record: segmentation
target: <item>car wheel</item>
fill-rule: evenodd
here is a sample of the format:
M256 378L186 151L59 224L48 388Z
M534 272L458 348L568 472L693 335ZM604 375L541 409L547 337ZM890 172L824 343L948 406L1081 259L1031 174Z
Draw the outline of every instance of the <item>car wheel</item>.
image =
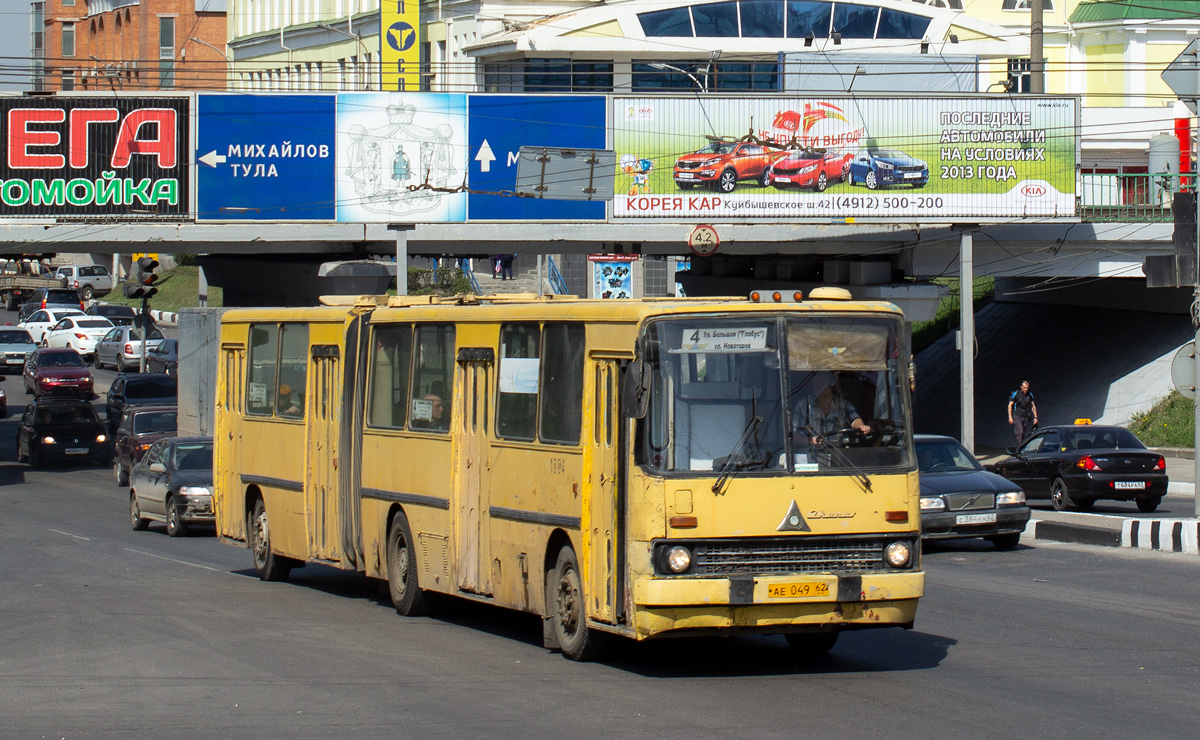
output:
M93 290L91 286L85 284L80 290L80 296L82 301L87 302L92 300L93 296Z
M387 570L389 591L392 602L399 614L406 616L419 616L427 614L432 610L435 600L434 594L419 586L417 552L406 516L401 510L394 516L388 531L387 552Z
M1068 486L1062 478L1056 478L1053 482L1051 488L1051 494L1050 498L1052 507L1055 511L1064 511L1070 508L1074 508L1074 504L1070 496Z
M865 184L869 189L874 190L878 188L878 182L876 174L873 170L868 170L865 180Z
M850 180L850 164L848 163L844 164L841 173L841 181L846 182Z
M121 373L128 372L129 366L125 364L125 356L119 352L117 354L117 372Z
M1147 513L1152 513L1157 509L1161 502L1161 497L1147 497L1145 498L1138 498L1136 501L1137 507L1140 512Z
M815 188L817 192L821 192L825 191L828 185L828 179L826 173L821 172L818 178L816 183Z
M578 563L571 547L563 547L559 553L554 571L548 583L547 608L560 647L564 656L575 661L589 661L595 659L603 649L603 635L592 630L587 626L586 605Z
M837 642L840 632L836 631L814 633L791 633L785 634L785 639L793 651L800 657L814 657L829 652Z
M251 515L250 528L250 544L256 569L261 580L266 581L281 581L286 579L293 566L291 560L278 555L272 552L269 536L269 529L267 513L262 499L257 499Z
M129 483L129 471L122 466L119 460L114 463L113 467L116 480L118 486L127 486Z
M139 504L138 503L136 493L130 492L130 518L131 528L135 531L143 531L148 528L149 520L142 517Z
M762 187L768 187L771 183L770 170L769 168L765 168L760 175L758 179L758 184Z
M167 534L172 537L178 537L184 535L187 530L187 525L182 521L178 506L173 496L168 496L165 503L166 517L166 524Z
M737 176L735 171L731 169L726 169L721 174L718 181L718 189L724 193L728 193L733 192L736 187L737 181Z
M1004 534L996 535L986 538L999 550L1012 550L1018 546L1021 534L1019 533L1006 533Z

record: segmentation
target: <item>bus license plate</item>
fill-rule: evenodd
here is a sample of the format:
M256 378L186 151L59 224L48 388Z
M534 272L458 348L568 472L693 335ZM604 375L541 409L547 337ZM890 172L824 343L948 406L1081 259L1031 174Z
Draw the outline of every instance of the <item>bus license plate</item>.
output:
M1131 490L1145 490L1146 485L1145 481L1118 481L1114 482L1114 489Z
M65 448L65 454L72 455L78 455L87 454L90 450L87 448Z
M769 584L767 588L769 598L793 598L820 597L829 595L829 585L824 582L787 582L781 583Z
M982 514L961 514L956 516L956 524L961 525L996 523L996 512Z

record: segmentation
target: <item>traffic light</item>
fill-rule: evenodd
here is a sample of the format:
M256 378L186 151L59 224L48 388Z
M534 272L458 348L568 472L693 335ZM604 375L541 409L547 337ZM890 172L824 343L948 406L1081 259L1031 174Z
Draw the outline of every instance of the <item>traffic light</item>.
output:
M159 261L146 255L137 260L132 280L123 284L122 288L125 296L132 299L140 298L146 300L157 294L158 289L155 285L160 276L155 272L159 266Z

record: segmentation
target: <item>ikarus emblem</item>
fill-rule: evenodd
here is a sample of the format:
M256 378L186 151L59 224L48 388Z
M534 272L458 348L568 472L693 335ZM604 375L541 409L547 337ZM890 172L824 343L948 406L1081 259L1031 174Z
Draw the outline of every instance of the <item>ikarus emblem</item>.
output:
M806 521L800 511L797 502L793 500L783 520L777 528L777 531L785 532L790 531L807 532L811 531Z

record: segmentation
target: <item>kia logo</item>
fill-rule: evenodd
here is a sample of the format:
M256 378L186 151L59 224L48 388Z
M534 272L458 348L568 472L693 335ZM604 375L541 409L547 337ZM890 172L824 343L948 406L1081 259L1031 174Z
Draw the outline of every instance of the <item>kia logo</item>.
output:
M1023 195L1029 198L1034 198L1042 196L1046 194L1046 187L1038 184L1031 183L1025 185L1021 190Z

